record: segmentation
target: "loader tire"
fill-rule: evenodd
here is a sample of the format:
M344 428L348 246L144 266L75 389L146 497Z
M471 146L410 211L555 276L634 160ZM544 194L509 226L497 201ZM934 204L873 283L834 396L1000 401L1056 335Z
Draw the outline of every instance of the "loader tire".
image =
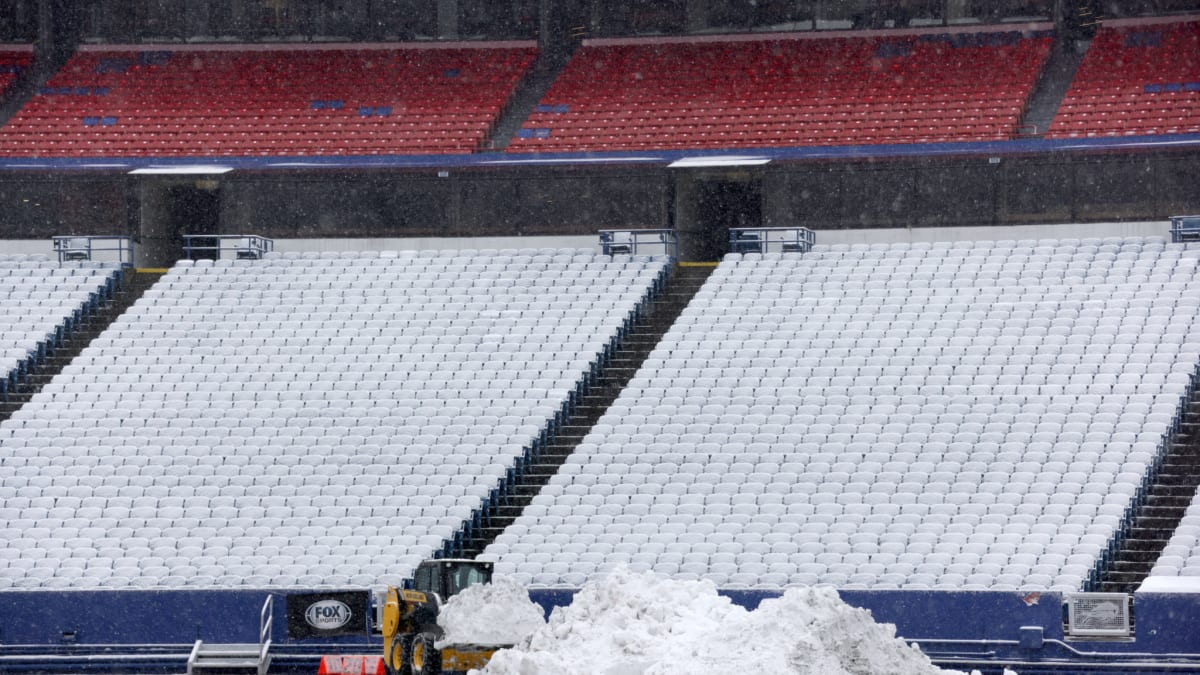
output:
M436 646L436 637L429 633L421 633L414 637L409 652L409 663L411 670L411 675L439 675L441 671L441 652Z
M386 669L388 675L411 675L411 669L409 663L411 648L411 636L396 636L392 644L392 654ZM391 667L390 663L398 663L400 667L394 668Z

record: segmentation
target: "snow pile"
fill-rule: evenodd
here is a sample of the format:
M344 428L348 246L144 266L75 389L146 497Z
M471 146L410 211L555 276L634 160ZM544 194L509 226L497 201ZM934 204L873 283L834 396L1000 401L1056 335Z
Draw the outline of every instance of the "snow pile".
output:
M514 582L506 580L496 580L491 583L470 586L451 598L440 608L438 622L446 632L438 645L451 644L511 645L521 642L546 625L544 609L531 601L527 590Z
M793 588L777 599L765 600L755 612L747 611L719 595L710 581L675 581L621 569L587 585L578 593L570 606L553 610L549 623L512 649L497 652L486 668L471 675L727 675L731 672L812 675L928 675L947 672L936 668L920 650L896 638L894 625L874 623L868 611L846 605L832 589Z

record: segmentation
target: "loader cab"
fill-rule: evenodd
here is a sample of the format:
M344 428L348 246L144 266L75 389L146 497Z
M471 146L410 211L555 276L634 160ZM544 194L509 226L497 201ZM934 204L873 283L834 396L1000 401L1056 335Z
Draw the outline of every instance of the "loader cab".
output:
M468 587L478 584L491 583L494 563L467 559L438 559L425 561L419 564L413 576L412 590L434 594L443 602Z

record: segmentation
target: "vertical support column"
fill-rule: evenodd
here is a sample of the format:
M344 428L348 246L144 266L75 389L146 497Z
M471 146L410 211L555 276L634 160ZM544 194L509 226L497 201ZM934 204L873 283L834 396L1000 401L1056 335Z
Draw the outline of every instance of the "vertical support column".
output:
M125 229L123 234L132 238L133 244L133 257L132 262L135 267L146 267L141 259L141 235L140 231L141 217L141 205L140 182L137 176L127 175L124 178L125 206Z
M35 52L34 67L39 74L44 65L53 61L55 34L54 10L55 0L42 0L38 3L37 26L37 39L34 46Z
M587 25L589 33L595 35L603 35L603 17L602 6L599 0L593 0L588 4L587 11ZM543 5L549 0L543 0Z
M537 39L539 49L543 51L547 51L552 49L554 44L553 13L553 4L552 0L540 0L538 4L538 16Z
M687 30L691 32L700 31L707 27L708 12L710 0L688 0L686 6L686 16Z
M458 0L437 0L436 11L437 9L437 33L440 38L445 39L457 39L459 35L458 32Z
M184 4L183 9L183 27L184 35L206 35L210 34L209 22L209 7L208 3L199 3L189 2Z
M947 0L946 5L945 19L947 23L951 23L957 20L965 18L968 16L967 0Z
M36 77L48 76L62 66L75 50L81 29L80 13L81 9L80 4L69 0L40 0L37 6L37 38L35 45L34 73Z
M1052 19L1057 30L1062 30L1064 21L1066 14L1066 4L1065 0L1054 0Z
M594 33L599 26L601 19L600 0L541 0L538 4L538 44L543 56L552 60L567 57L572 53L577 43L588 33Z

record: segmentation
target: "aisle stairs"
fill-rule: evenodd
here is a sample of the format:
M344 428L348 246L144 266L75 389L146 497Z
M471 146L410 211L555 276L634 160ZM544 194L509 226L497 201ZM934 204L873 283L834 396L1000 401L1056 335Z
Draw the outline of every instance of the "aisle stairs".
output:
M566 418L547 438L547 442L534 453L527 468L510 473L508 482L501 495L484 509L456 536L452 547L443 552L448 556L473 558L480 553L515 520L561 466L617 397L714 269L714 265L676 266L661 292L634 324L600 370L595 381Z
M1148 487L1127 519L1127 525L1113 550L1102 562L1099 570L1097 591L1133 593L1149 574L1155 562L1179 525L1200 484L1200 387L1196 386L1197 377L1193 376L1193 383L1182 414L1174 432L1167 441L1167 450L1149 478Z
M36 360L29 370L0 401L0 422L7 419L27 402L58 374L118 317L164 274L166 270L128 269L121 275L119 283L110 297L101 297L95 307L79 313L76 320L63 327L61 336L47 344L44 356Z
M1057 113L1086 54L1086 44L1076 47L1060 39L1055 45L1043 68L1023 114L1019 128L1022 135L1029 137L1041 138L1049 127Z
M573 47L570 51L550 53L542 51L519 84L510 98L491 132L487 150L502 151L509 145L525 121L538 105L555 80L565 67L574 51Z

